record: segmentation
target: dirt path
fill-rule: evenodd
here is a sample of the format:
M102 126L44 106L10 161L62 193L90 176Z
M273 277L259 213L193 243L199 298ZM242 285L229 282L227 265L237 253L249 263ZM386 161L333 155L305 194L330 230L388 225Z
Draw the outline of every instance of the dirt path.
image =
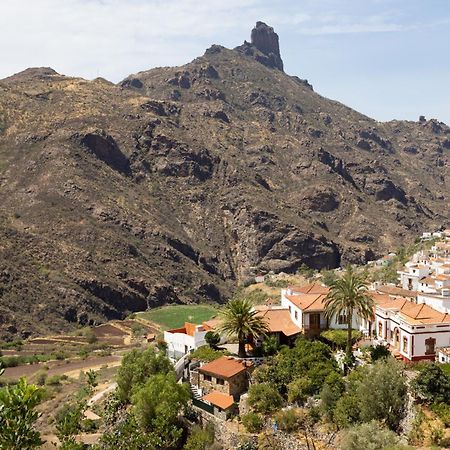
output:
M4 378L9 378L16 379L24 376L29 377L34 374L45 366L49 366L48 376L59 375L65 374L72 377L78 376L81 370L96 369L100 368L105 365L112 366L119 365L121 360L121 356L106 356L104 357L91 357L84 360L73 360L69 362L65 361L51 361L43 363L13 367L5 369Z
M88 400L87 405L89 407L90 407L99 401L111 392L113 392L117 387L117 383L113 382L105 388L100 391Z

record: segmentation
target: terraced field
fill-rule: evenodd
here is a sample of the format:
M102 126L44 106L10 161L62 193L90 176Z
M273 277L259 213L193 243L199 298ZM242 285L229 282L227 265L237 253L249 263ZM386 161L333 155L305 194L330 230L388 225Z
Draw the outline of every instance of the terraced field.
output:
M219 310L211 305L172 305L153 309L149 311L137 314L137 317L147 320L161 326L162 330L166 329L177 328L183 326L185 322L190 322L198 324L217 316Z

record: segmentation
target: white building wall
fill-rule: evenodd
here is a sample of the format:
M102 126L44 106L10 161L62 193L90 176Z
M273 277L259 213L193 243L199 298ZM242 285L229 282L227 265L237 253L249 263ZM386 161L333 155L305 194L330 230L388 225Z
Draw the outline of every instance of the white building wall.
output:
M176 354L185 354L202 346L206 344L205 338L206 332L195 332L193 336L183 333L173 333L166 331L164 333L164 340L168 345L168 351L169 355Z
M450 355L442 351L438 351L437 355L436 360L441 363L450 363Z
M438 347L450 346L450 324L446 324L423 326L412 326L401 320L395 312L389 312L377 311L375 323L378 338L388 343L402 355L410 360L426 356L426 345L425 341L429 338L433 338L436 340L435 345L436 352ZM399 338L397 346L395 340L397 329ZM406 348L403 344L406 337ZM381 323L381 336L379 332Z

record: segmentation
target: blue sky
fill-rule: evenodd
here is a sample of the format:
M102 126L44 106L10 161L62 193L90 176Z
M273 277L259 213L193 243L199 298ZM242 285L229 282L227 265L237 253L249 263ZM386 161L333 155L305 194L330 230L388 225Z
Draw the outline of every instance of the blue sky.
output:
M169 0L0 0L0 52L1 56L0 79L31 66L50 66L61 73L92 79L99 75L116 82L131 73L159 66L181 65L200 55L213 43L234 47L249 39L251 29L258 19L272 25L280 36L281 50L286 72L308 79L320 94L340 101L378 120L404 119L417 120L419 115L437 118L450 124L450 61L448 45L450 41L450 0L444 0Z

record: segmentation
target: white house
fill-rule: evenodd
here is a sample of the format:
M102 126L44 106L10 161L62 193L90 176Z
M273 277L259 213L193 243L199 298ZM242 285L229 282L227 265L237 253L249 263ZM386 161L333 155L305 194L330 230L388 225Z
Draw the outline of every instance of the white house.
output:
M378 338L393 347L401 358L407 361L428 360L435 360L437 348L450 345L450 315L439 311L425 304L417 304L403 297L394 298L378 293L374 298L376 303L375 320L375 328Z
M164 332L164 340L167 344L167 350L168 356L174 359L178 359L201 346L206 345L205 336L207 332L210 328L203 325L198 325L186 322L183 327L175 329L168 330Z
M343 315L329 319L325 316L325 310L324 301L329 291L329 288L314 283L302 287L290 286L286 289L282 289L281 294L281 305L289 310L292 322L301 329L304 335L312 337L318 335L323 331L330 328L335 329L347 329L347 317ZM354 316L352 326L355 329L360 329L361 325L358 317Z
M398 272L400 279L401 288L416 291L419 289L420 280L428 276L431 272L430 266L423 264L418 264L413 262L409 262L405 264L405 269Z
M450 347L443 347L438 349L437 354L436 361L442 363L450 363Z

